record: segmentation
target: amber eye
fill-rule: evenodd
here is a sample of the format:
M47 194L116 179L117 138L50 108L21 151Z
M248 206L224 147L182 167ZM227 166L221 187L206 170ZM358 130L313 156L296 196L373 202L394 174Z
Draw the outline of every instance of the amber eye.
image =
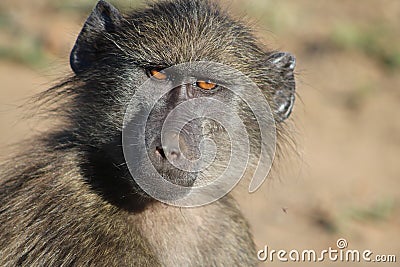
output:
M166 73L162 70L156 69L151 69L149 72L149 76L151 76L158 80L166 80L168 78Z
M211 90L217 87L217 84L214 83L208 80L198 80L200 81L196 81L198 82L196 83L199 88L206 90Z

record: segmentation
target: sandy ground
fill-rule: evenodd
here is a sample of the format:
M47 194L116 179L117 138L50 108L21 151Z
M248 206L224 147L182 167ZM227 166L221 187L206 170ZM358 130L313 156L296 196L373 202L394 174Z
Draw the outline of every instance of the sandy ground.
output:
M282 171L270 177L255 194L240 194L239 201L245 214L249 218L258 248L296 250L311 249L318 251L331 247L336 250L336 239L345 238L348 243L348 249L371 250L374 256L378 254L394 254L400 262L400 159L400 2L395 0L335 1L271 1L256 0L246 1L234 0L227 3L237 15L247 14L266 44L271 47L293 52L297 58L297 91L299 95L291 121L288 126L296 141L296 154L288 149L286 159L281 162ZM18 107L32 95L49 87L53 81L69 72L68 63L68 54L86 14L95 1L54 1L44 0L20 1L3 0L0 4L0 141L2 157L6 157L12 150L8 145L43 130L46 124L33 120L21 120L24 111ZM365 263L330 262L326 260L317 266L365 266ZM265 266L287 266L283 262L266 260ZM116 1L124 8L137 5L134 1ZM396 263L370 263L371 266L398 266ZM301 266L305 263L291 263Z

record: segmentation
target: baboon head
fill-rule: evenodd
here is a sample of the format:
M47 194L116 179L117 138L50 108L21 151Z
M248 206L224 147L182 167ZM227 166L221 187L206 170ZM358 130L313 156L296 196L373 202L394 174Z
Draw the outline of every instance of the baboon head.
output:
M250 167L244 173L255 172L258 157L263 153L262 143L266 143L272 152L275 132L267 133L268 140L262 140L265 132L276 126L279 135L282 123L291 113L295 95L294 71L295 59L288 53L265 50L261 47L250 29L242 22L233 18L223 9L210 1L190 0L159 1L124 16L106 1L100 0L87 19L77 39L70 56L70 63L75 75L68 84L68 95L72 98L65 110L71 124L72 134L84 149L87 159L82 167L91 184L112 201L127 208L140 197L144 202L148 201L149 192L138 185L137 178L150 187L157 186L157 178L186 189L203 185L218 176L226 170L232 156L236 156L236 161L248 161ZM269 127L260 128L259 121L263 116ZM257 86L258 93L248 91ZM165 199L178 197L166 194ZM244 143L247 139L250 145L246 149ZM252 105L265 101L267 105ZM235 174L234 167L228 174ZM239 177L244 174L237 170Z

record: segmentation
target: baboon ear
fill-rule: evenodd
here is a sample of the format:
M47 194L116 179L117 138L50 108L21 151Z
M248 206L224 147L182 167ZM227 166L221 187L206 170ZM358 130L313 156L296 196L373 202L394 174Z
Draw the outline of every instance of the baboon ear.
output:
M96 61L98 52L98 44L96 44L96 37L103 34L114 32L116 28L120 23L122 19L122 16L118 10L106 1L100 0L92 11L90 15L87 19L78 37L70 55L70 64L73 71L77 74L82 72L89 68L94 61Z
M292 111L295 99L295 85L294 70L296 63L295 57L292 54L284 52L278 52L273 54L268 57L268 63L274 72L279 74L281 81L279 87L274 89L272 93L273 109L274 114L277 122L281 122L288 118Z

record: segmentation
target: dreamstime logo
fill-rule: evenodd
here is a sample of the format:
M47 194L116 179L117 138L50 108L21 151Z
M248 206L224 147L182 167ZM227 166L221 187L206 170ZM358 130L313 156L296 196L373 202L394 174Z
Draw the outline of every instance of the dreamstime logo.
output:
M250 165L254 170L248 191L253 192L259 188L268 174L274 157L276 140L276 132L274 118L269 105L262 92L251 79L242 73L228 66L213 62L191 62L173 66L162 71L170 78L161 81L151 77L139 87L130 102L125 113L122 136L124 156L131 174L137 184L149 195L158 200L172 205L186 207L198 206L213 202L228 193L240 180ZM175 154L166 153L165 157L174 169L171 173L178 175L192 175L196 177L194 184L190 186L181 185L165 178L159 170L164 163L157 167L152 160L155 156L151 146L154 135L153 125L156 116L160 116L166 105L166 100L176 89L190 85L195 85L198 79L206 79L218 83L218 88L213 92L204 91L199 93L194 97L187 97L185 101L178 101L163 118L160 136L161 148L172 147L179 149ZM187 146L196 145L199 152L199 157L193 158L186 156L180 140L188 134L186 128L191 125L191 129L202 128L196 132L201 139ZM229 144L220 144L218 136L204 134L207 123L216 124L223 128L229 140ZM251 163L250 155L251 145L257 142L257 159L255 163ZM211 173L222 166L223 171L218 172L218 177L202 179L206 173ZM230 156L227 161L220 160L221 156L218 149L229 147L229 153L224 152L222 156ZM257 127L257 134L250 132L248 126L250 122ZM177 159L176 154L182 155Z
M257 259L260 261L267 261L274 262L272 261L289 262L320 262L327 261L338 262L336 261L345 262L362 262L369 263L367 262L376 263L395 263L397 259L395 254L375 254L369 249L362 250L352 249L348 249L348 244L347 240L343 238L339 238L336 243L337 249L332 247L319 251L311 249L299 250L295 249L289 250L279 250L271 249L267 246L257 252Z

